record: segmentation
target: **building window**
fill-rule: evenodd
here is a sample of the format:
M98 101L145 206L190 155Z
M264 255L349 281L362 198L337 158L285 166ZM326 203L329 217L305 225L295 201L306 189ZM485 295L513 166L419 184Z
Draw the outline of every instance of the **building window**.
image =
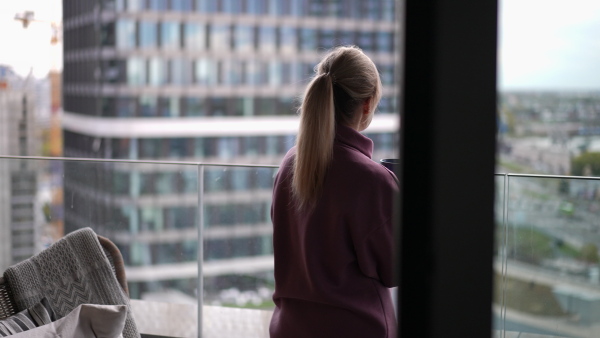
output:
M145 84L146 80L146 73L145 60L138 58L131 58L127 60L127 83L132 86L140 86Z
M242 0L223 0L223 12L225 13L234 14L238 14L242 12Z
M199 84L205 85L209 85L216 84L217 77L217 73L215 69L215 63L212 59L203 58L202 59L196 60L194 69L195 77L195 82Z
M157 101L156 97L144 96L139 97L140 116L145 117L155 117L157 114Z
M300 31L300 50L305 51L315 51L317 46L317 32L315 29L309 28L302 28L298 31Z
M273 16L279 16L284 15L288 13L289 12L285 11L286 7L290 5L288 1L274 0L268 0L268 13Z
M284 26L279 28L279 41L280 51L284 53L295 53L297 49L298 43L296 28L288 26Z
M136 31L135 22L131 20L123 19L119 19L116 24L117 35L117 48L124 49L128 49L136 47Z
M152 138L146 139L139 139L139 153L140 159L156 159L160 157L160 139Z
M180 104L179 98L175 97L161 97L158 102L158 116L165 117L178 117L180 114Z
M226 25L211 25L210 28L210 37L209 44L211 50L220 51L230 50L230 27Z
M186 156L188 154L187 149L186 143L186 139L182 138L174 138L170 139L170 145L169 156L173 158L182 158Z
M385 52L389 53L393 52L394 48L393 34L390 32L378 32L376 33L377 41L376 39L377 47L377 51L380 52Z
M382 9L382 18L386 21L392 22L395 18L395 0L382 0L382 5L381 3Z
M192 9L192 0L171 0L171 10L185 12L191 11Z
M218 1L212 0L196 0L196 7L197 11L205 13L213 13L217 12L218 8L217 7Z
M174 58L169 61L168 78L168 82L174 85L180 85L187 84L186 79L186 71L190 71L187 66L186 68L187 60L180 58Z
M204 116L205 114L205 99L203 98L193 97L189 97L184 99L185 105L184 115L187 116Z
M126 3L127 10L134 12L135 12L139 11L143 9L143 3L146 1L144 0L119 0L119 2L123 2L125 3L121 6L124 7Z
M116 100L116 113L117 117L132 117L136 116L136 108L137 99L130 97L118 97Z
M262 52L274 52L276 49L276 39L275 28L270 26L259 26L259 50Z
M332 48L337 45L336 40L335 31L330 29L325 29L320 31L319 38L319 42L318 44L319 48L323 48L328 49Z
M167 0L149 0L149 7L148 9L156 11L163 11L167 10Z
M167 68L166 61L162 59L158 58L154 58L150 60L150 72L149 76L151 86L159 86L163 85L167 83Z
M247 13L257 15L265 14L266 12L265 0L247 0Z
M274 60L269 62L268 67L269 65L268 78L268 84L272 86L278 86L283 84L282 79L282 65L280 61Z
M157 48L157 23L150 21L139 21L139 47L144 48Z
M234 47L236 51L250 51L254 49L254 27L245 25L238 25L234 27Z
M255 60L251 60L247 62L246 63L246 80L247 84L252 85L256 85L261 84L261 77L260 70L261 66L259 61Z
M291 15L294 16L298 17L306 15L305 14L305 10L308 6L308 0L291 0Z
M160 23L160 43L162 48L171 50L180 48L181 43L180 42L180 31L179 22L174 22L166 21Z
M184 46L186 50L204 50L206 47L206 37L205 26L201 24L191 23L184 23Z
M108 24L103 24L101 27L101 40L100 42L102 46L115 46L116 42L115 25L115 23L106 23Z
M379 65L377 66L380 76L383 85L393 85L394 83L394 66L393 64L389 64L387 65Z
M223 79L223 84L228 85L235 85L240 84L241 80L241 70L240 63L236 60L229 59L222 61L223 69L222 67Z
M358 45L363 51L368 52L372 52L374 49L374 43L373 32L369 31L362 31L358 33Z
M209 116L223 116L227 115L227 105L228 99L227 99L223 97L212 97L209 102L210 102L210 112Z

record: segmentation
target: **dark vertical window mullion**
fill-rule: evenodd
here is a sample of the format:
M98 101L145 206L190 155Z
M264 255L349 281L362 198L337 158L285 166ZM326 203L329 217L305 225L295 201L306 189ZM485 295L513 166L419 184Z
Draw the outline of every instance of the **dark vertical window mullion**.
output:
M402 105L401 156L401 185L399 239L399 337L490 337L491 331L494 213L494 170L495 164L497 0L468 1L462 0L427 2L420 0L405 0L404 17L405 22L403 78L401 98Z

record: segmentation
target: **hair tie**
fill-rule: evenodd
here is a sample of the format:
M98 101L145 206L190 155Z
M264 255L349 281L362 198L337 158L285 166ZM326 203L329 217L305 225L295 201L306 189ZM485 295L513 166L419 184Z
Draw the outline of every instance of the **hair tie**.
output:
M327 72L322 74L326 75L324 76L330 77L330 78L334 84L336 82L334 74L330 72Z

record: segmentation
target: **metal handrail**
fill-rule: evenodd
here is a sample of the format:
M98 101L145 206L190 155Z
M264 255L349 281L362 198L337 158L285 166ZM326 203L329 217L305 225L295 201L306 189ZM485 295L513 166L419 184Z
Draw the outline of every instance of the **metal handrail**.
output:
M217 166L234 167L247 167L270 168L279 168L279 165L270 165L238 163L212 163L198 162L176 161L143 160L110 159L90 158L60 157L29 156L5 155L0 155L0 159L9 159L32 160L50 160L65 161L88 162L115 163L147 164L181 165Z

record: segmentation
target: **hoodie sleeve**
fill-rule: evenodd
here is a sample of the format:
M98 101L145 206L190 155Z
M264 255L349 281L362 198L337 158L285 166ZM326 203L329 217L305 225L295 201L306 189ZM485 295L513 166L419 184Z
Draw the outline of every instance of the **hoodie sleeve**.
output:
M397 286L394 280L395 241L394 236L394 224L393 220L394 206L398 196L398 186L391 171L376 184L368 186L368 191L361 200L361 208L355 214L353 218L353 237L354 247L360 269L363 274L379 281L386 287L393 287Z

